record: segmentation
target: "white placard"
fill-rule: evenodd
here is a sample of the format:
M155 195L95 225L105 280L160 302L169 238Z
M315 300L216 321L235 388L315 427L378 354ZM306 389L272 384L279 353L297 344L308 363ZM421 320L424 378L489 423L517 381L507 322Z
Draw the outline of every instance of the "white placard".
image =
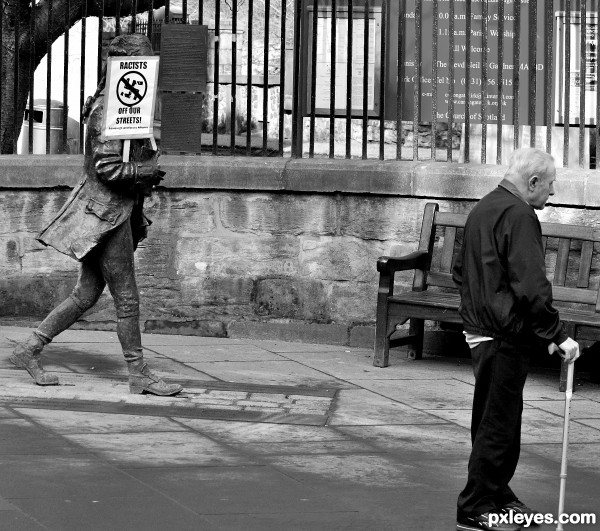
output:
M156 97L159 61L159 57L151 56L137 56L132 57L108 57L105 94L105 101L102 128L102 136L106 139L132 139L153 137L154 110Z

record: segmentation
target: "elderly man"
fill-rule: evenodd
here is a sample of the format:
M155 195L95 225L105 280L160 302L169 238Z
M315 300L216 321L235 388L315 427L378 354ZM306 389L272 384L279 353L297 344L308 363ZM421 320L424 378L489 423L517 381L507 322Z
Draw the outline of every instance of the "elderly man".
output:
M87 125L83 178L55 218L37 237L39 241L80 262L78 281L70 296L50 313L26 341L16 347L10 359L16 366L27 370L38 385L58 385L58 377L44 371L40 362L41 350L56 336L74 323L95 304L107 284L114 300L117 316L117 333L128 368L130 393L146 392L158 395L174 395L181 391L181 385L166 383L149 370L143 358L139 320L139 298L134 269L134 251L139 241L145 237L149 221L143 214L143 199L161 179L157 161L159 154L151 149L149 140L131 140L131 162L123 162L123 140L104 140L101 135L105 81L104 75L93 97L89 98L83 112ZM110 43L108 56L144 56L153 55L150 41L143 35L120 35Z
M543 210L550 195L554 195L555 167L553 159L549 154L534 148L517 149L512 155L507 173L497 188L480 200L469 215L464 232L464 242L453 270L453 277L460 290L461 300L459 311L463 321L464 333L471 350L475 381L471 429L472 449L468 467L468 481L458 499L457 531L481 530L517 531L520 526L501 523L489 516L510 512L532 514L532 510L522 503L509 487L519 459L523 390L528 371L529 354L534 347L544 344L550 353L559 350L572 362L579 356L579 345L566 335L558 313L552 304L552 288L546 276L541 227L534 209Z

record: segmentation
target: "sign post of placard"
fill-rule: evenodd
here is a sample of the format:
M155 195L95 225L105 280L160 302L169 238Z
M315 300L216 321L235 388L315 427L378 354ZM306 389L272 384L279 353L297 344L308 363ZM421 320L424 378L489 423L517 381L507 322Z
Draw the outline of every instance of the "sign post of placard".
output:
M138 56L134 57L108 57L104 110L102 128L102 136L103 140L121 139L125 140L123 158L126 163L129 159L129 147L131 139L137 139L150 138L153 149L156 149L153 128L159 64L159 57L151 56Z

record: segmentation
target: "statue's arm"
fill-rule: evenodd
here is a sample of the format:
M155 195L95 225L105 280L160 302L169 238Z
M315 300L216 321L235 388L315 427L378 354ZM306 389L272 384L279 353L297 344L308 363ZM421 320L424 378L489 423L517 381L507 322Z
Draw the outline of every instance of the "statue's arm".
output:
M132 191L149 179L155 174L158 168L156 157L142 162L133 161L123 162L123 140L101 140L102 107L98 106L93 110L88 123L88 133L91 137L91 163L99 180L108 186Z

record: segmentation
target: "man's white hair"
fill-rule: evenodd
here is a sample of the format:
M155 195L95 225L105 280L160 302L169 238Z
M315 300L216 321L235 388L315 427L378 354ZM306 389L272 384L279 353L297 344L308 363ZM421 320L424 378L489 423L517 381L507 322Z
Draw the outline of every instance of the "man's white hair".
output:
M514 151L510 158L509 165L505 178L512 180L517 179L521 179L528 180L532 175L537 175L541 178L545 178L555 173L555 165L553 156L546 152L537 148L522 148Z

